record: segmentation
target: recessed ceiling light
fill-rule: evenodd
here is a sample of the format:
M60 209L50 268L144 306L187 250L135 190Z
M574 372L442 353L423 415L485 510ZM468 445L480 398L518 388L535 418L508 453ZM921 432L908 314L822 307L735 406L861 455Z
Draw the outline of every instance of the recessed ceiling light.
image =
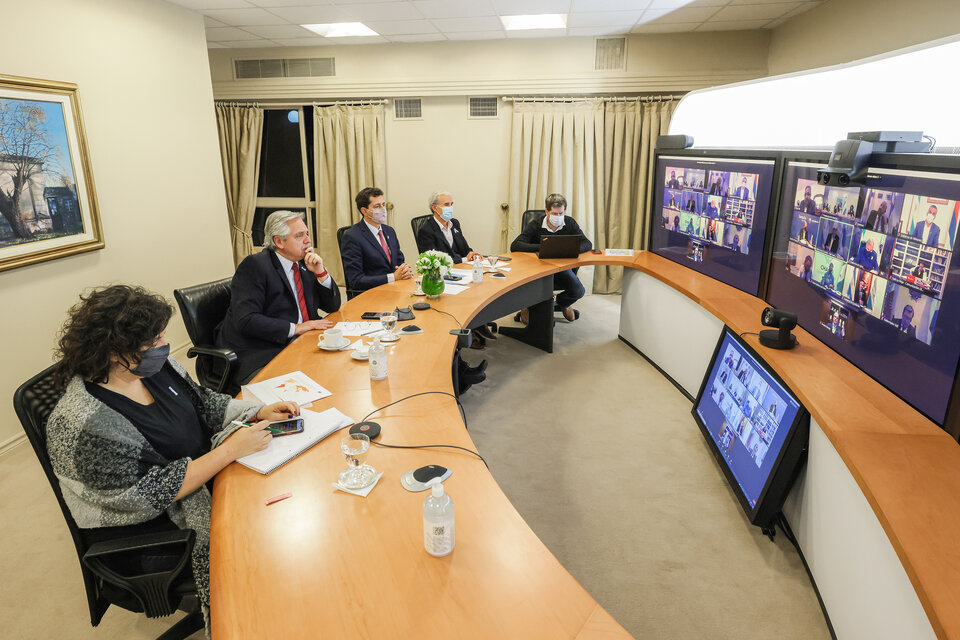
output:
M537 15L527 15L501 16L500 18L506 30L552 29L559 29L566 28L566 14L539 14Z
M346 23L312 24L299 25L318 34L330 38L354 36L378 36L379 34L360 22L350 22Z

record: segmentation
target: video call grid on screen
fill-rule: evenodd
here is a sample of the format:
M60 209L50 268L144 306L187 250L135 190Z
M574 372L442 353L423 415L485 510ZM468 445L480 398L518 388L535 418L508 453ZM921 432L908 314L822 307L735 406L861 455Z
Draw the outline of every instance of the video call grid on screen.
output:
M751 509L756 507L779 459L781 451L800 408L800 403L790 390L780 383L767 367L740 344L729 329L725 327L721 341L696 409L696 413L719 450Z
M786 166L769 300L776 307L798 313L799 324L938 424L943 425L960 358L960 307L960 274L951 268L960 210L960 175L938 171L870 168L864 187L831 188L817 184L816 173L821 164L789 161Z
M654 205L655 216L652 237L652 250L658 254L710 276L753 295L757 295L775 165L775 159L732 158L688 156L659 156L657 164L657 187Z

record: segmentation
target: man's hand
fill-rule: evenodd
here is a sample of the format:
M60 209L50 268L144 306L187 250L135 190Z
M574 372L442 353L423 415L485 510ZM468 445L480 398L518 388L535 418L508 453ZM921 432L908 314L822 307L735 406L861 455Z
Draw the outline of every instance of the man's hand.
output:
M313 251L313 248L309 248L304 258L304 262L308 270L317 275L324 273L325 269L323 263L322 258Z
M466 262L471 262L477 258L483 258L483 256L480 252L474 251L470 251L467 255L464 260Z
M412 278L413 273L412 269L409 264L403 262L396 270L394 274L395 278L395 281L403 280Z
M318 320L310 320L297 324L295 330L294 335L301 335L309 331L320 330L325 330L335 325L332 321L324 319Z

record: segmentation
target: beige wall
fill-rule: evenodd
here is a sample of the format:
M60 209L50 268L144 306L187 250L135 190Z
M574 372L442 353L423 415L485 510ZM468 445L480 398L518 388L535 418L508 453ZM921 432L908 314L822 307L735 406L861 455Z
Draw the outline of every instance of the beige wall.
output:
M0 367L0 417L0 445L23 433L10 402L18 384L52 362L55 335L69 308L83 289L110 282L139 283L170 298L174 288L230 275L232 264L205 41L201 17L175 6L152 0L35 0L3 3L4 51L2 73L78 83L106 246L103 250L0 273L0 298L6 311L0 319L4 367ZM188 341L182 323L176 315L167 334L174 349Z
M536 39L314 47L310 48L214 49L209 53L215 97L227 99L291 99L340 97L513 94L518 93L580 93L685 90L765 76L769 33L764 31L637 35L628 38L626 71L594 71L594 38ZM236 58L312 57L335 57L336 77L233 81L232 61Z
M774 75L848 62L931 41L960 33L960 2L953 0L830 0L774 29L770 40L768 66L770 75Z

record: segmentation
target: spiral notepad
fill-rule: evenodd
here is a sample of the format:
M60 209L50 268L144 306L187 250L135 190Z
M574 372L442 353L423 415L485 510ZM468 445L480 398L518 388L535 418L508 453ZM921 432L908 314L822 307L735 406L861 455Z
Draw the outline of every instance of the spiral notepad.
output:
M253 470L265 475L282 466L331 434L354 423L353 419L334 408L317 413L306 409L301 409L300 417L304 419L304 432L273 438L266 449L237 459L239 463Z

